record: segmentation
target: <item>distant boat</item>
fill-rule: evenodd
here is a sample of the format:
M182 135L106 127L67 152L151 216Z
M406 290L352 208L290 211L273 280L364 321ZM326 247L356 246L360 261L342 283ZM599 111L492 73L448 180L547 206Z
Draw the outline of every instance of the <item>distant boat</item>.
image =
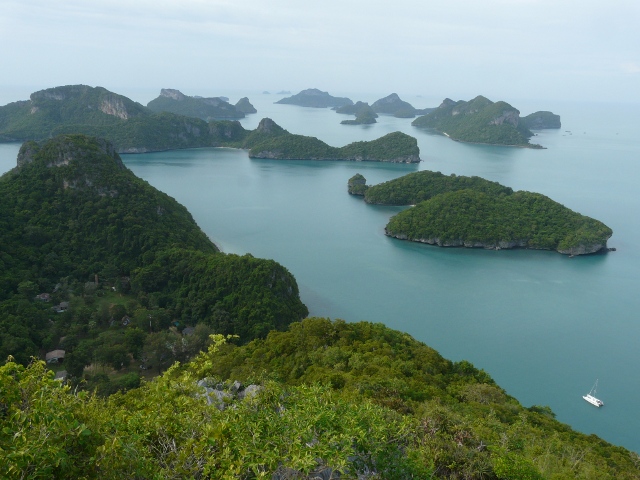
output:
M605 405L602 401L595 397L598 381L597 379L595 383L595 384L587 395L583 396L583 399L595 406L598 407Z

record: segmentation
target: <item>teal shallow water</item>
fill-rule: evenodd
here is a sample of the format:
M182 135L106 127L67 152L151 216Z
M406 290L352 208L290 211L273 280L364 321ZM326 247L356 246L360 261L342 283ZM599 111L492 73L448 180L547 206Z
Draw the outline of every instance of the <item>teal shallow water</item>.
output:
M272 104L279 96L249 96L260 112L242 121L246 128L254 128L261 117L268 116L292 132L313 135L338 146L357 140L372 139L399 129L419 138L423 161L419 166L366 163L251 160L244 151L228 149L202 149L123 156L124 161L136 174L185 205L205 232L225 251L276 259L295 275L312 315L378 322L409 333L454 360L466 359L489 372L500 385L526 405L550 405L559 420L587 433L595 433L612 442L640 452L639 381L637 371L640 335L638 282L640 275L640 256L633 241L640 238L638 184L640 176L640 140L633 138L640 119L633 108L601 105L535 105L529 110L514 101L524 114L546 108L562 115L563 129L541 133L535 140L549 149L533 150L462 144L410 127L410 121L383 116L376 125L367 127L339 126L344 117L325 109L310 109ZM401 208L370 206L346 193L346 180L359 171L372 185L420 169L486 177L512 187L541 192L577 211L603 221L615 231L609 244L619 250L605 255L569 259L554 252L446 249L388 239L382 232L388 218ZM4 171L15 165L16 145L0 145L0 168ZM581 399L597 379L605 407L597 409ZM429 106L416 99L405 98L418 107Z

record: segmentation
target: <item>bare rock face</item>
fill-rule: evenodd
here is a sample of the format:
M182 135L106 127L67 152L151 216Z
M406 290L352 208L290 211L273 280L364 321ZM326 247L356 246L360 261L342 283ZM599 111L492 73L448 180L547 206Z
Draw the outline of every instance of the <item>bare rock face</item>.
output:
M179 101L183 100L187 97L178 90L174 89L164 89L164 87L161 91L160 96L166 97L175 100Z
M131 116L127 110L125 105L122 99L115 95L111 95L101 101L100 110L104 113L110 115L126 120Z
M519 114L518 110L506 110L502 112L502 114L490 122L491 125L501 125L505 123L517 127L519 122Z

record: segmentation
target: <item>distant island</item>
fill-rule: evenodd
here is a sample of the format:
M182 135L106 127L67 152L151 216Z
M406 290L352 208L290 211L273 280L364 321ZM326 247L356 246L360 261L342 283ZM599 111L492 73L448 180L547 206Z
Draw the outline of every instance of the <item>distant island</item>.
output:
M493 102L483 96L479 96L470 101L456 101L446 98L439 107L431 112L414 120L411 124L417 127L430 128L443 134L454 140L472 143L538 148L543 148L539 145L531 144L529 140L533 135L528 126L534 124L541 128L546 128L551 124L549 116L543 115L539 112L530 116L524 122L520 120L519 111L504 101Z
M392 115L398 118L412 118L418 115L424 115L434 110L433 108L421 109L417 109L407 102L400 99L400 97L395 93L393 93L388 96L380 99L373 103L371 107L375 113Z
M561 121L560 116L548 111L538 111L521 118L520 121L525 127L531 130L550 129L557 129L561 128Z
M249 156L253 158L276 159L329 160L372 161L398 163L415 163L420 162L419 149L415 138L400 132L394 132L386 135L376 140L355 142L339 148L332 147L314 137L291 134L277 125L271 119L263 119L256 130L248 134L242 144L243 148L250 147Z
M376 119L378 116L369 105L369 103L359 101L352 105L345 105L341 107L335 108L336 112L340 114L348 114L356 116L355 120L343 120L340 124L351 125L372 124L377 122Z
M275 102L277 104L287 104L308 107L321 108L340 107L346 105L352 105L353 101L348 98L342 97L333 97L328 93L315 88L311 88L302 91L293 96L284 98Z
M584 255L608 250L607 241L612 235L612 230L601 222L577 213L541 194L523 191L514 192L511 188L478 177L446 176L439 172L420 171L374 186L366 186L366 180L359 174L351 178L348 183L349 194L362 195L367 203L390 205L416 205L391 218L385 229L386 235L400 239L442 246L459 246L490 249L501 249L522 248L552 250L569 255Z
M164 112L168 112L191 117L199 118L207 121L215 119L235 119L244 118L245 114L257 112L246 97L240 100L235 106L228 103L227 97L214 97L208 98L184 95L179 90L171 89L162 89L160 95L155 99L149 102L147 106L150 110L157 113Z
M245 130L237 120L206 120L169 112L157 113L127 98L100 87L73 85L53 88L33 93L29 101L16 102L0 107L0 141L43 140L59 134L83 134L103 137L110 141L118 153L135 153L199 147L227 147L248 149L252 158L310 159L396 162L413 163L420 161L416 138L396 132L370 142L356 142L341 148L331 147L315 138L291 134L269 119L263 119L255 130ZM174 104L202 104L203 99L183 96L179 91L164 90L163 101L170 101ZM249 107L250 103L241 99L239 105ZM221 105L223 101L217 100L216 104Z

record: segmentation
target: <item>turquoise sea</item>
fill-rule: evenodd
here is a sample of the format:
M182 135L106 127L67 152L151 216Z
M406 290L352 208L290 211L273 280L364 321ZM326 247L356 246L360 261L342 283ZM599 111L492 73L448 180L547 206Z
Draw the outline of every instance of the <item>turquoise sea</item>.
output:
M525 405L549 405L560 420L583 432L594 433L611 442L640 452L640 249L632 245L640 238L640 136L635 132L640 124L639 106L505 99L525 115L537 110L550 110L562 116L562 129L542 131L532 140L547 148L540 150L462 144L411 126L411 120L383 116L372 126L343 126L338 123L346 117L329 110L273 104L281 96L250 92L217 92L235 101L246 95L259 111L241 121L246 128L255 128L262 117L269 117L291 132L315 136L337 147L356 140L370 140L399 129L418 138L423 163L416 165L340 162L250 160L245 151L229 149L200 149L122 156L131 171L184 204L204 231L223 251L276 259L295 275L311 315L377 322L407 332L453 360L467 359L490 374L500 385ZM371 185L423 169L488 178L516 189L543 193L576 211L603 221L615 231L608 244L618 250L604 255L570 258L553 252L448 249L393 240L382 234L388 218L402 208L370 206L346 193L347 180L359 171ZM18 144L0 145L0 172L14 167ZM418 108L437 106L443 98L399 95ZM606 405L598 410L581 399L599 379L598 396ZM355 94L330 92L334 95L372 102L388 93L362 98ZM155 95L134 99L144 104Z

